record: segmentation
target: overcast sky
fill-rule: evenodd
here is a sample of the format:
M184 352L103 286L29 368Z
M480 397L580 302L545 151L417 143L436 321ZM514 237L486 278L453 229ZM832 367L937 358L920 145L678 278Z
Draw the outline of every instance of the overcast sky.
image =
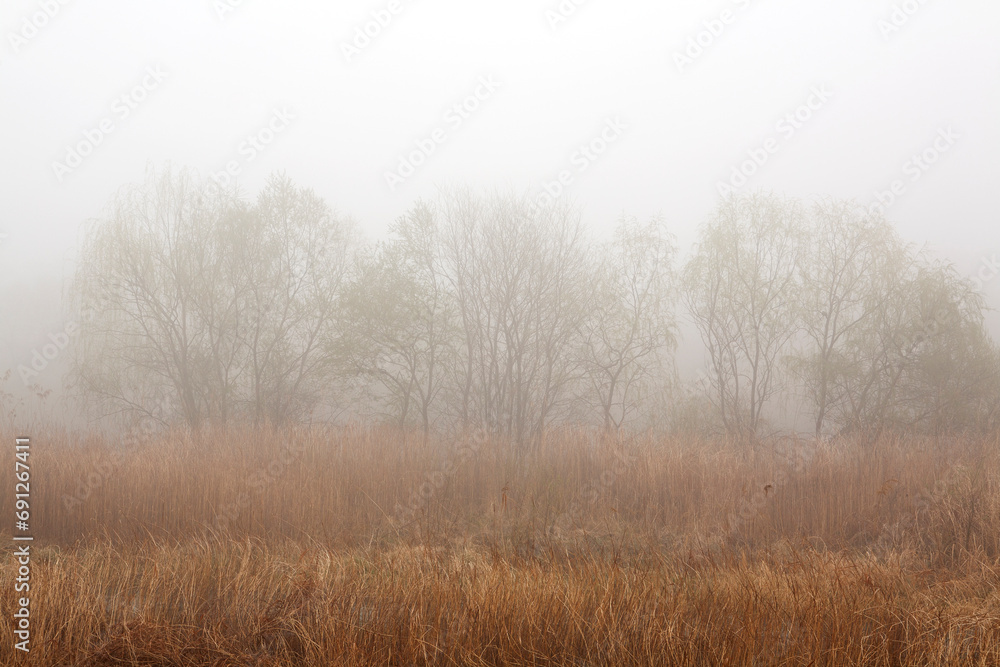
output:
M906 238L938 248L970 273L1000 251L1000 200L995 191L1000 134L1000 5L993 0L681 1L623 0L479 2L452 0L345 2L234 0L146 1L9 0L0 7L0 184L0 342L0 369L19 356L13 351L47 334L53 323L36 310L39 299L58 292L70 268L80 224L97 215L121 185L143 180L145 167L172 162L218 178L228 167L247 192L254 194L271 172L282 169L376 237L416 200L447 184L504 187L541 194L545 187L579 206L589 227L601 233L623 212L643 217L662 212L685 249L719 198L720 184L770 190L807 199L827 195L872 203L879 192L898 190L885 210ZM985 285L995 305L1000 305L1000 276Z

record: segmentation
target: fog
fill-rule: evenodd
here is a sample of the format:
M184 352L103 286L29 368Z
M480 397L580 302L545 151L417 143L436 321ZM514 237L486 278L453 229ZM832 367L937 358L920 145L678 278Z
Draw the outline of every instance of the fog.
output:
M903 240L954 262L957 273L974 281L992 308L1000 306L998 203L991 187L1000 143L1000 7L982 0L949 3L845 0L837 3L576 1L475 3L441 0L342 3L205 0L185 3L43 1L9 1L0 10L3 150L0 165L0 368L14 371L8 390L25 390L16 370L79 316L68 299L80 267L86 221L105 218L123 186L148 183L148 170L193 169L204 180L255 200L276 171L315 194L359 236L356 247L373 247L419 200L440 201L465 187L482 198L495 189L578 212L594 243L609 242L622 215L644 222L659 216L675 243L678 271L692 255L701 225L716 218L723 197L770 193L808 208L827 197L882 213ZM708 361L702 336L677 297L677 344L670 361L684 377L694 378ZM62 396L69 351L31 381ZM998 313L986 311L987 326L1000 335ZM337 395L358 398L353 384Z

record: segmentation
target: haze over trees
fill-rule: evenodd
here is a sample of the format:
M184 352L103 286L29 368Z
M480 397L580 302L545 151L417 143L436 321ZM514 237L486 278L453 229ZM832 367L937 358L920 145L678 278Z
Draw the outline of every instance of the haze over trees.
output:
M174 412L148 415L166 421L181 420L195 430L206 424L222 425L237 417L276 422L303 419L322 401L333 370L327 348L339 333L338 300L348 277L349 227L310 191L299 189L282 177L273 178L252 204L228 194L197 187L190 173L166 173L152 178L145 186L124 188L110 206L106 217L93 223L88 230L75 283L75 295L93 315L83 322L73 381L97 409L109 414L125 410L149 413L169 402Z
M684 300L708 350L711 362L712 399L725 429L739 435L753 435L759 430L767 402L776 391L779 357L800 325L795 301L802 243L798 236L803 230L803 217L798 204L763 195L754 195L747 198L731 198L720 205L714 218L703 226L696 252L685 268Z
M527 197L507 192L446 191L435 201L420 201L390 227L390 237L371 246L360 241L351 223L311 192L276 174L254 200L236 191L204 187L189 172L167 170L121 190L102 217L88 224L73 286L77 306L88 309L77 341L72 380L95 415L150 416L197 430L238 421L281 424L355 414L420 432L484 430L527 447L553 427L586 426L612 431L665 425L654 413L686 393L673 365L683 322L693 323L709 359L704 400L711 408L697 426L747 440L791 426L823 436L847 431L874 435L887 430L941 432L996 429L1000 418L1000 353L983 326L984 297L950 266L904 243L887 220L848 201L821 200L811 204L760 192L723 200L701 228L696 246L683 259L664 219L622 217L609 240L597 243L582 227L578 213L567 206L540 207ZM777 424L773 417L776 402L802 400L809 406L809 425Z

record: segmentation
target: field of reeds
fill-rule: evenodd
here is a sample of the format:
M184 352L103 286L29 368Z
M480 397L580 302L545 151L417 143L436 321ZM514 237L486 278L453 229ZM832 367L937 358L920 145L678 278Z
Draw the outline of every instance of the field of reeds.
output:
M694 438L598 437L582 432L554 432L528 451L476 436L424 441L418 436L378 428L231 429L213 434L166 433L125 448L99 436L81 440L57 432L31 435L31 652L14 650L15 558L0 563L0 665L998 665L1000 657L1000 442L997 438L891 438L823 443L785 438L748 445ZM5 446L0 512L14 516L13 446ZM13 519L5 524L3 539L10 545Z

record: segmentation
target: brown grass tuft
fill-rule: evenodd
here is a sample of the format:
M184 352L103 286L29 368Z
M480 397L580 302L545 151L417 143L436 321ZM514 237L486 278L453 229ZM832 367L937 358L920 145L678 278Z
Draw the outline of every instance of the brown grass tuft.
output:
M522 454L499 443L485 443L476 456L462 457L455 442L430 442L390 429L233 429L196 438L174 433L124 457L102 439L32 441L32 648L30 664L7 641L0 643L0 663L48 665L895 665L1000 665L1000 483L997 439L923 441L888 438L872 445L775 441L748 450L722 442L644 438L593 445L583 433L554 432L536 449ZM3 595L0 635L12 638L12 594ZM12 592L17 564L8 557L0 566L0 587ZM0 506L10 517L14 489L5 487Z

